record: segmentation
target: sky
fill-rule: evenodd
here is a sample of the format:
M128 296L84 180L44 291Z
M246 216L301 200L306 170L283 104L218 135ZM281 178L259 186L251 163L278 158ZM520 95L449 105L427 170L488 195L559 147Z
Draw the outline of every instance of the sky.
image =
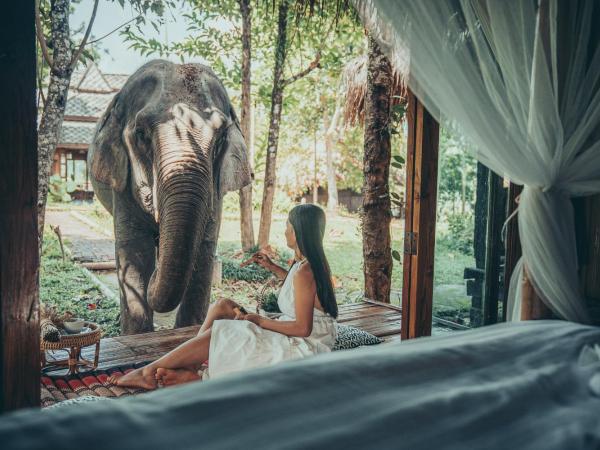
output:
M101 71L105 73L118 73L131 74L140 66L148 60L156 58L158 56L142 56L136 51L127 48L128 44L124 42L118 31L100 41L101 47L109 51L106 55L102 50L99 64ZM121 7L117 1L100 0L90 40L101 37L136 16L130 6ZM187 34L185 21L181 17L181 11L173 13L174 19L167 13L167 19L161 30L160 35L150 24L144 29L147 38L153 37L162 42L182 40ZM72 30L79 28L83 22L87 28L93 7L93 0L83 0L80 4L74 5L75 10L70 19L70 25ZM177 57L167 58L176 62L180 62Z

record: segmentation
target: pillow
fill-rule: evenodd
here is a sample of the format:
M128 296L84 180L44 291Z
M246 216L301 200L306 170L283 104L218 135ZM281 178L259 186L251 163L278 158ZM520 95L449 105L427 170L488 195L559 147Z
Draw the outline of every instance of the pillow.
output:
M336 342L332 350L337 350L350 349L366 345L372 345L382 343L383 339L377 337L370 333L358 328L346 325L336 323L337 333L337 337Z

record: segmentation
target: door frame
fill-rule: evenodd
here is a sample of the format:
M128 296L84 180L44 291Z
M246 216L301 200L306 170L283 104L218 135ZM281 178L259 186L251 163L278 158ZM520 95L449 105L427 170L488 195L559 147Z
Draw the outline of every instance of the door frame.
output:
M439 137L439 124L409 89L406 119L408 127L406 169L406 193L402 304L402 315L401 336L402 340L431 335L434 267L435 237L437 214L437 192Z

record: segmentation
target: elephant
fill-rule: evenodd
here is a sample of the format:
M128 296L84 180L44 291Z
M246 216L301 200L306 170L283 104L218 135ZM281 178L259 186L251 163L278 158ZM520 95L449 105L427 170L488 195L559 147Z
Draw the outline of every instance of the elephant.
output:
M178 307L175 328L201 323L209 307L213 263L221 220L222 200L226 192L235 191L251 183L253 176L248 159L248 153L238 119L223 84L209 67L199 64L177 64L164 60L153 60L140 67L114 97L99 121L89 150L87 163L93 188L98 199L113 216L114 226L116 267L120 290L120 325L123 335L153 331L153 312L169 312Z

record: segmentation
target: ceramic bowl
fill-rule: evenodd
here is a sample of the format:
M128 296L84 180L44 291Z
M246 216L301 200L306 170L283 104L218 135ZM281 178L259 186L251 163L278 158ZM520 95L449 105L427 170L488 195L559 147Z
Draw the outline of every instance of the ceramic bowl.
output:
M82 329L84 327L85 321L84 319L78 318L72 318L64 321L63 323L65 330L69 332L70 333L79 333Z

